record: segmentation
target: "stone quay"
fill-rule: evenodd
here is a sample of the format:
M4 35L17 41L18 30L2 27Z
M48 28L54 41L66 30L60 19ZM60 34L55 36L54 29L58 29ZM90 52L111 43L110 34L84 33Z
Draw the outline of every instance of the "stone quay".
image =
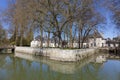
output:
M53 48L39 48L25 47L16 47L15 50L15 54L18 53L26 54L30 55L41 56L47 57L52 60L62 61L67 62L72 62L79 61L93 55L98 52L98 49L97 48L85 49L67 49Z

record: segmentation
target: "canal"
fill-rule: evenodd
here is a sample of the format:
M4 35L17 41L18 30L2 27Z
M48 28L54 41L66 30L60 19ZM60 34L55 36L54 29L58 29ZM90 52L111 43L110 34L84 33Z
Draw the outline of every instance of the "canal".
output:
M120 60L118 59L107 59L105 62L101 63L96 63L95 58L95 56L92 57L84 60L80 62L72 63L52 61L46 58L41 57L29 56L22 54L15 55L11 54L0 54L0 80L120 80ZM17 57L18 56L20 57Z

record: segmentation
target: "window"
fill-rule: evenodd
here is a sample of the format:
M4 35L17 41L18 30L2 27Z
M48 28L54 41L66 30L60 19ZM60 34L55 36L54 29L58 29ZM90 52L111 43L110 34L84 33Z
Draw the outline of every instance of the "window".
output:
M91 42L91 47L93 47L93 44Z
M96 41L96 38L94 38L94 41Z
M102 47L104 47L104 43L102 43Z
M94 41L94 45L96 48L96 43Z

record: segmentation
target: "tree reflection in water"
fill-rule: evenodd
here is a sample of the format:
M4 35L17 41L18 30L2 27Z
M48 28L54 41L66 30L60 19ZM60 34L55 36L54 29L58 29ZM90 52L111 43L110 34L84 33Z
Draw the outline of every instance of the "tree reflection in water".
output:
M32 56L22 55L24 54L18 56L22 57L20 58L15 57L12 55L0 55L0 80L89 80L87 79L92 80L112 80L113 78L112 79L108 78L112 73L112 72L108 74L107 72L114 71L112 70L107 71L108 64L111 70L114 67L110 65L111 61L110 59L109 62L106 62L101 64L91 63L94 58L94 56L90 58L84 60L80 62L74 63L66 63L54 61L49 60L45 58L43 58ZM113 73L115 73L117 78L114 77L114 80L119 80L120 72L120 68L119 70L118 67L114 70L116 70L118 71ZM117 64L115 63L113 63L120 67L120 61L118 61ZM106 73L107 73L106 76L102 75ZM113 60L112 63L114 62ZM22 59L23 58L25 59Z

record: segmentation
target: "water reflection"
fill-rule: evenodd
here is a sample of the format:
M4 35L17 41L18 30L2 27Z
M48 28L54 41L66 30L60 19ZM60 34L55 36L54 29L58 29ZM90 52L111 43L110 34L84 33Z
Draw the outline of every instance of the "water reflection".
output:
M87 64L93 61L95 57L96 56L93 56L83 60L83 61L75 63L76 62L61 62L50 60L48 58L37 56L39 57L35 56L21 53L17 53L16 52L15 57L17 57L25 59L32 61L40 62L41 63L45 64L49 66L50 70L57 72L63 73L66 74L71 74L75 73L77 69L81 68Z
M106 62L98 64L94 63L96 56L93 56L80 62L74 63L66 63L54 61L52 61L46 58L42 58L28 55L22 54L16 54L15 56L11 55L0 55L0 80L120 80L120 61L118 60L107 60ZM17 58L18 55L21 58ZM24 59L21 59L22 58Z

